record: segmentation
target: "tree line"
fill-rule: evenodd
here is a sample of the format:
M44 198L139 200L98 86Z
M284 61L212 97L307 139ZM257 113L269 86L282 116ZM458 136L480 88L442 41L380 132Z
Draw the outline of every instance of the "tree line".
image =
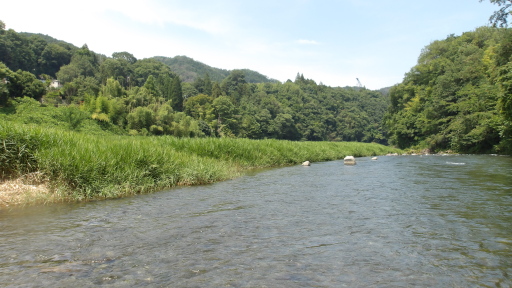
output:
M262 76L247 70L233 70L221 81L213 81L207 72L191 82L185 82L167 65L153 58L137 59L129 52L117 52L108 57L94 52L85 45L79 48L62 41L53 41L36 34L18 33L12 29L6 30L2 22L0 33L0 79L4 79L0 84L0 106L7 107L21 101L22 97L29 97L39 101L40 105L63 108L72 129L80 129L80 119L93 119L106 130L135 135L173 135L181 137L235 137L255 139L267 138L312 141L353 141L387 143L382 124L382 119L389 102L380 92L353 88L329 87L306 78L298 73L294 81L289 80L283 83L267 79L260 83L250 83ZM54 88L50 86L50 79L58 79L62 87Z

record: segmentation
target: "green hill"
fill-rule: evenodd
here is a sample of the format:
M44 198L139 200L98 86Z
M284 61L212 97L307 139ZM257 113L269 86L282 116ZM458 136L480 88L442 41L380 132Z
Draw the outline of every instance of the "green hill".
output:
M43 34L39 33L19 32L20 35L23 35L29 38L39 38L50 44L52 43L62 45L60 46L65 46L70 48L70 50L74 50L79 48L72 44L64 41L63 40L59 40L48 35Z
M386 143L386 134L382 127L382 118L388 107L388 98L376 91L371 91L363 87L349 88L329 87L298 74L295 80L282 83L249 69L224 70L212 67L184 56L137 59L128 52L116 52L109 56L99 54L89 49L87 45L77 48L44 35L39 35L8 30L0 32L0 79L9 79L0 84L0 120L19 122L76 130L83 130L89 133L104 131L126 135L173 135L179 137L218 137L260 139L276 139L314 141L350 141ZM51 87L47 86L49 78L57 78L62 87ZM59 118L66 124L58 123Z
M231 72L230 70L215 68L186 56L178 56L172 57L156 56L151 58L169 66L174 73L178 74L183 82L193 82L200 77L204 77L207 73L212 81L220 82L226 78ZM244 72L246 78L245 80L249 83L258 83L277 82L277 80L271 79L261 73L247 69L239 69Z
M499 153L510 154L512 150L512 81L512 29L499 29L488 27L482 27L470 32L464 33L460 36L450 35L446 39L433 42L423 49L417 64L406 75L402 83L391 88L390 93L390 109L386 118L390 142L401 148L417 147L430 149L434 151L449 150L465 153Z

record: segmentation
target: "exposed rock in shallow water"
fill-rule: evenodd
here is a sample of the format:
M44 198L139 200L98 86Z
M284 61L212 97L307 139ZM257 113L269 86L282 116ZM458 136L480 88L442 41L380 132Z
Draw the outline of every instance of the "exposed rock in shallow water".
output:
M354 156L346 156L344 159L344 164L349 165L354 165L356 164L356 160L355 160Z

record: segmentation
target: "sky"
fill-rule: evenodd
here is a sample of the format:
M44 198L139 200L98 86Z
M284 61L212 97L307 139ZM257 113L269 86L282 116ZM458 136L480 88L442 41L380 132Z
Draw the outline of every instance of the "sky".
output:
M402 82L404 76L416 63L422 49L433 41L445 39L450 34L458 35L488 24L489 17L499 7L486 0L395 0L263 0L256 1L228 0L145 0L133 1L129 0L49 1L31 1L17 0L1 3L0 18L6 24L6 28L21 32L41 33L73 44L79 47L85 44L94 52L110 56L115 52L129 52L139 59L160 56L172 57L183 55L213 67L224 69L249 69L257 71L270 78L284 82L289 79L293 81L298 73L309 79L332 87L357 86L357 79L368 89L380 89Z

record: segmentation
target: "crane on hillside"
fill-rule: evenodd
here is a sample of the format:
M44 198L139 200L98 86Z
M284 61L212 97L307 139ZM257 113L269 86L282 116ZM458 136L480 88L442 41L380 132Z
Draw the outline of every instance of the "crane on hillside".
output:
M363 88L363 86L358 78L356 78L358 85L359 88Z

